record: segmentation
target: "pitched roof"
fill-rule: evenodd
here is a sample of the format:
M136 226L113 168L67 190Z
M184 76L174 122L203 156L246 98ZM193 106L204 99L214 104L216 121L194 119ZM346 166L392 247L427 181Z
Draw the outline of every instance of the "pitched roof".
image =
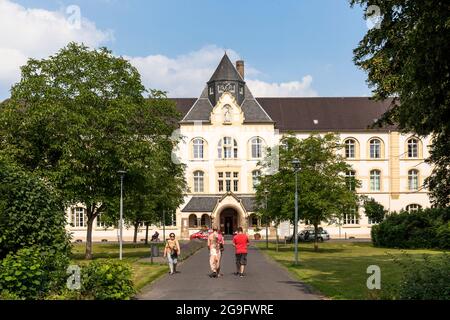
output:
M290 131L355 131L366 130L390 108L391 99L380 102L374 101L366 97L344 97L310 98L300 97L298 98L257 98L253 100L261 106L263 110L275 123L276 128L283 132ZM257 122L262 113L259 112L253 115L252 110L254 103L246 105L245 100L242 107L246 112L246 122ZM187 106L178 101L176 106L180 105L179 111L186 115ZM182 99L186 104L190 102L194 103L198 99ZM394 126L384 128L380 130L394 129Z
M231 81L244 81L241 76L238 72L226 53L225 54L219 64L208 83L214 81L220 81L224 80Z
M224 197L216 196L193 196L188 203L182 210L182 212L212 212L214 209L218 201ZM247 212L253 212L256 208L256 202L255 197L247 197L249 196L239 197L236 198L241 200L244 207Z

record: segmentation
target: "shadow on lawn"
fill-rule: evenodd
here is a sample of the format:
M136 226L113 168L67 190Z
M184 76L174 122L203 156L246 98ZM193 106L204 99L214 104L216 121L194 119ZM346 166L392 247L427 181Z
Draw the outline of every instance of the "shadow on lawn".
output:
M93 259L119 259L119 244L95 244L93 248ZM123 258L145 258L150 256L151 245L139 244L123 244ZM84 260L85 254L85 245L76 244L72 250L71 258L75 260ZM159 248L163 247L163 243L158 243Z
M286 267L299 278L307 284L312 286L314 290L334 299L355 299L359 300L374 299L391 299L392 295L401 280L403 273L403 269L393 261L392 256L387 254L369 255L325 257L319 255L316 260L314 257L308 256L304 261L300 255L300 264L295 266L292 259L280 258L275 260ZM367 287L367 279L372 275L367 273L367 268L372 265L376 265L380 267L381 271L381 290L369 290ZM415 260L420 260L424 255L424 253L408 253ZM393 255L401 259L403 258L400 252ZM294 282L290 285L296 285L301 291L301 285ZM435 256L435 254L425 254L428 255Z
M307 247L299 246L299 252L304 252L325 253L338 253L344 251L348 249L342 248L333 248L319 247L318 251L315 251L314 247ZM294 252L294 247L292 246L284 246L284 245L279 247L279 251L280 253L287 252ZM266 252L269 251L274 251L274 249L272 248L267 249L264 247L260 247L259 249Z

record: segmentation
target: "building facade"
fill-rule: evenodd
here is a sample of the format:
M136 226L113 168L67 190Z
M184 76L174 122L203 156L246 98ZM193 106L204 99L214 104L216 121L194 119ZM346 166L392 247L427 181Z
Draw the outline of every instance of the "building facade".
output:
M368 129L388 108L390 102L375 102L365 98L352 97L344 98L255 98L245 83L244 61L238 61L235 66L225 54L199 98L185 98L173 99L183 116L176 134L183 137L176 154L176 161L186 164L186 178L189 188L182 206L170 214L174 223L165 227L166 233L173 232L185 240L204 226L220 228L225 234L231 234L239 227L243 227L250 235L262 228L261 223L255 214L255 185L260 175L265 174L258 166L258 161L263 159L266 148L278 145L283 135L289 133L294 134L299 138L305 138L313 134L323 134L331 132L338 134L344 146L341 152L353 169L347 175L355 177L363 183L356 191L375 199L390 211L414 210L431 206L427 192L423 187L424 180L431 172L431 167L424 160L429 156L428 147L430 140L400 133L395 127ZM363 238L370 237L371 221L364 215L364 211L361 207L358 215L348 215L338 224L321 226L334 238L354 237ZM75 239L85 240L85 221L82 207L68 209L68 216ZM104 228L99 219L93 234L94 240L117 240L117 230ZM283 223L278 229L278 234L282 237L289 234L292 227ZM133 229L125 230L125 240L132 240ZM162 235L162 226L150 226L150 235L156 230ZM272 225L269 229L269 237L275 237L277 231ZM139 239L144 238L144 225L139 234ZM303 220L299 227L308 227ZM265 230L260 234L265 238Z

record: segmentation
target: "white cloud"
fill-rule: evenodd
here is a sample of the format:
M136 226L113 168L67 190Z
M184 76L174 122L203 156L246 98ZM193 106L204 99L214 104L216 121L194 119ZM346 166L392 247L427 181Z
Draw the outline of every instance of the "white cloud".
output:
M73 22L73 15L65 13L65 8L60 11L51 11L40 9L36 9L26 8L9 0L0 0L0 89L7 90L14 83L19 80L20 74L20 66L26 63L27 59L31 57L36 58L44 58L54 53L71 41L82 42L91 47L96 47L104 43L113 39L112 32L99 30L94 23L86 19L81 16L80 24L80 28L76 28Z
M0 0L0 99L5 98L9 87L20 79L20 66L24 65L29 57L44 58L55 53L70 41L83 42L90 47L97 47L113 40L112 31L99 30L94 23L82 17L81 13L80 28L74 27L73 10L67 13L65 8L55 11L27 8L17 4L10 0ZM224 49L214 45L210 45L189 53L173 57L162 55L151 55L140 57L127 57L140 71L144 83L147 87L168 91L170 97L198 97L217 66L224 53ZM254 68L247 61L246 70L246 81L255 96L259 97L268 96L316 96L317 92L312 89L312 77L308 75L304 76L302 80L282 83L271 83L260 80L260 76L268 77L262 72ZM236 51L228 49L227 53L233 62L240 58Z
M277 83L271 83L265 82L258 80L247 80L247 83L254 96L259 97L295 97L299 96L312 97L318 96L318 94L311 86L313 79L311 75L307 75L302 78L302 81L296 81Z
M144 84L149 88L154 88L167 91L170 97L198 97L217 66L225 51L224 49L211 45L189 53L172 58L162 55L151 55L144 57L126 57L140 71ZM301 81L296 81L281 83L270 83L260 80L254 78L263 73L258 70L246 65L246 81L250 89L256 97L283 96L317 96L317 92L311 88L312 80L312 76L308 75L303 77ZM226 49L227 53L232 61L239 60L239 55L235 50Z

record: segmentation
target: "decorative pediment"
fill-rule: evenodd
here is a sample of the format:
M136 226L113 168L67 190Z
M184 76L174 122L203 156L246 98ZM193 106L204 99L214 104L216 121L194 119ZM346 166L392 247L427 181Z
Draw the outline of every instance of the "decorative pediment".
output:
M224 92L221 96L216 106L212 109L210 120L213 125L241 125L245 120L244 114L241 108L236 101L235 97L228 92Z

